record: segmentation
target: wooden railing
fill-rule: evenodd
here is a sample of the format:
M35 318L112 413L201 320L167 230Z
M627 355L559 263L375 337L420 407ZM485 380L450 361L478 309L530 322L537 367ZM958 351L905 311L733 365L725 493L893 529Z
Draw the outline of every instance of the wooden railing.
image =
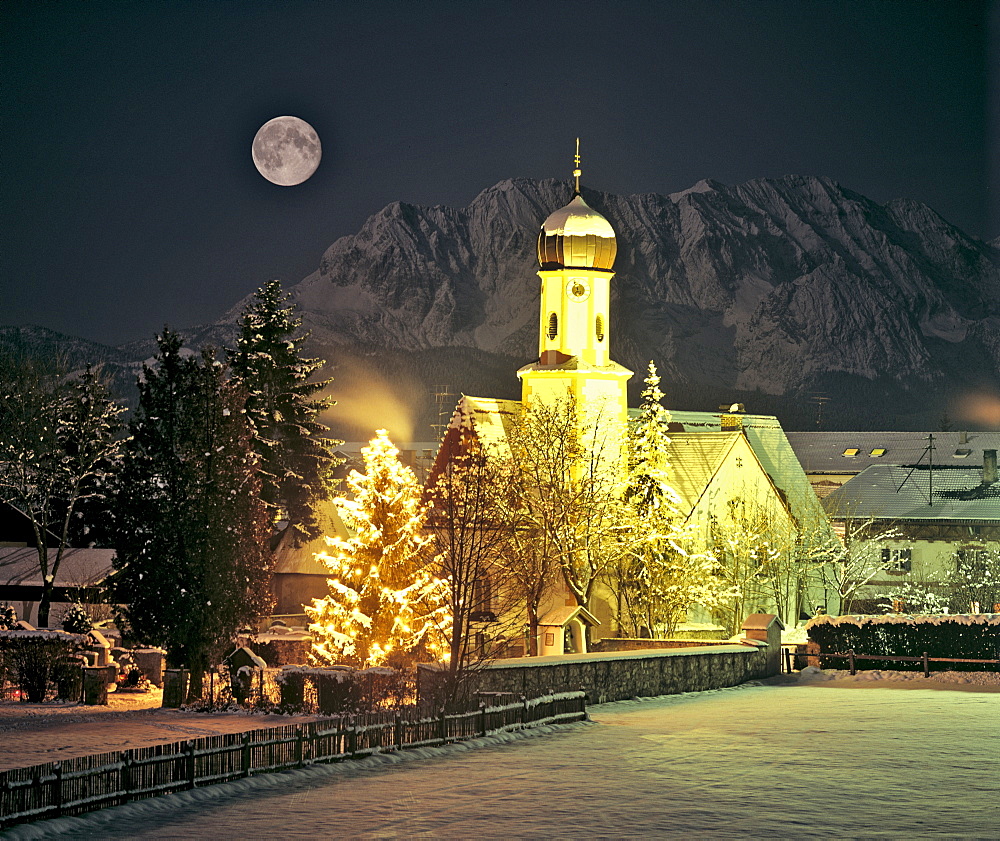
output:
M923 652L922 656L872 655L858 654L851 650L846 653L837 653L817 651L799 652L793 652L789 646L784 648L786 672L790 673L801 658L838 658L847 660L850 674L855 675L857 671L857 661L862 660L912 662L922 663L924 677L930 677L930 663L936 662L957 663L970 663L992 665L1000 665L1000 659L980 659L929 657L927 652Z
M98 754L0 772L0 828L41 819L78 814L141 799L259 774L359 758L375 754L425 746L438 746L501 732L586 719L585 693L567 692L475 709L471 711L409 720L391 711L354 716L345 715L312 722L157 745L120 752Z

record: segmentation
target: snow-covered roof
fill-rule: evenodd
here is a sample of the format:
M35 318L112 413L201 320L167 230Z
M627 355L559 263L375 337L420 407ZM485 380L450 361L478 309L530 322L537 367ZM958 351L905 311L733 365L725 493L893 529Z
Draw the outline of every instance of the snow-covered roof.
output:
M563 627L575 618L580 617L590 626L596 626L602 624L595 616L583 606L577 605L575 606L560 606L549 611L539 618L538 622L539 626L546 626Z
M1000 523L1000 482L982 485L982 469L943 467L932 470L891 465L876 465L867 468L823 499L823 505L832 516L902 520L973 520L979 522Z
M685 504L685 515L693 509L733 448L741 437L739 432L700 432L696 433L671 433L669 450L670 472L670 482Z
M331 500L324 500L315 508L315 516L320 529L320 536L298 546L294 545L294 537L289 531L282 535L274 554L275 563L274 574L302 574L327 576L329 571L323 562L315 557L317 553L327 551L326 536L345 538L349 537L348 532Z
M53 584L57 587L70 587L91 586L99 583L110 574L115 553L113 549L87 549L65 549ZM0 582L8 585L43 586L37 550L31 547L0 547ZM49 549L49 564L54 560L56 549Z
M615 238L615 233L611 225L606 218L588 205L581 196L577 195L566 205L550 214L542 225L545 234L551 236L584 236L591 235L606 238Z
M983 465L983 451L989 449L1000 450L1000 432L849 432L788 432L787 438L805 471L810 474L842 474L859 473L872 465L911 465L921 462L927 464L928 436L932 434L934 439L933 460L935 464L973 467Z

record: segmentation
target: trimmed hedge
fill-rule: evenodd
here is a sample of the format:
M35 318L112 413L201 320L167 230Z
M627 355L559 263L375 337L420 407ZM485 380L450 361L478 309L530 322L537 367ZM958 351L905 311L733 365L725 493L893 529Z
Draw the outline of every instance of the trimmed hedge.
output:
M856 654L919 657L925 652L931 657L988 660L1000 660L1000 614L911 616L890 614L875 616L816 616L806 626L809 639L819 645L821 651L845 654L853 650ZM923 670L920 662L889 660L859 660L855 667L866 670L895 670L904 671ZM931 662L931 671L1000 671L998 664ZM820 657L821 668L846 668L846 660Z

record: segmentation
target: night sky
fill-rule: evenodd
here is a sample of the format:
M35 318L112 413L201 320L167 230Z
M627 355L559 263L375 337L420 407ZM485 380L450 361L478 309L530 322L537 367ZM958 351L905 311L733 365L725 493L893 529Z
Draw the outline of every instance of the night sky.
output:
M581 136L585 184L623 194L679 191L708 176L726 183L790 174L825 175L880 202L902 196L924 201L967 232L988 239L1000 236L1000 198L991 203L990 24L1000 17L994 5L978 2L733 2L726 0L635 2L274 2L211 0L172 2L1 0L0 16L0 324L34 324L112 344L151 336L166 323L181 327L210 321L272 277L290 286L315 269L325 248L391 201L464 206L481 190L507 177L569 177L574 138ZM323 161L312 179L294 188L271 185L254 169L249 146L259 125L285 113L312 123L323 143Z

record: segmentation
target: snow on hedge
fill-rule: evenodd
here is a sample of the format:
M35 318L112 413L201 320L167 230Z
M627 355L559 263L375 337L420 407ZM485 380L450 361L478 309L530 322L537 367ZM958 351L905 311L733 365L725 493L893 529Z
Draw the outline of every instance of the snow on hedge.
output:
M850 615L836 616L822 615L814 617L805 625L806 630L821 625L843 626L852 625L859 627L874 625L905 624L940 625L946 623L968 625L1000 625L1000 614L945 614L923 615L889 614L885 615Z

